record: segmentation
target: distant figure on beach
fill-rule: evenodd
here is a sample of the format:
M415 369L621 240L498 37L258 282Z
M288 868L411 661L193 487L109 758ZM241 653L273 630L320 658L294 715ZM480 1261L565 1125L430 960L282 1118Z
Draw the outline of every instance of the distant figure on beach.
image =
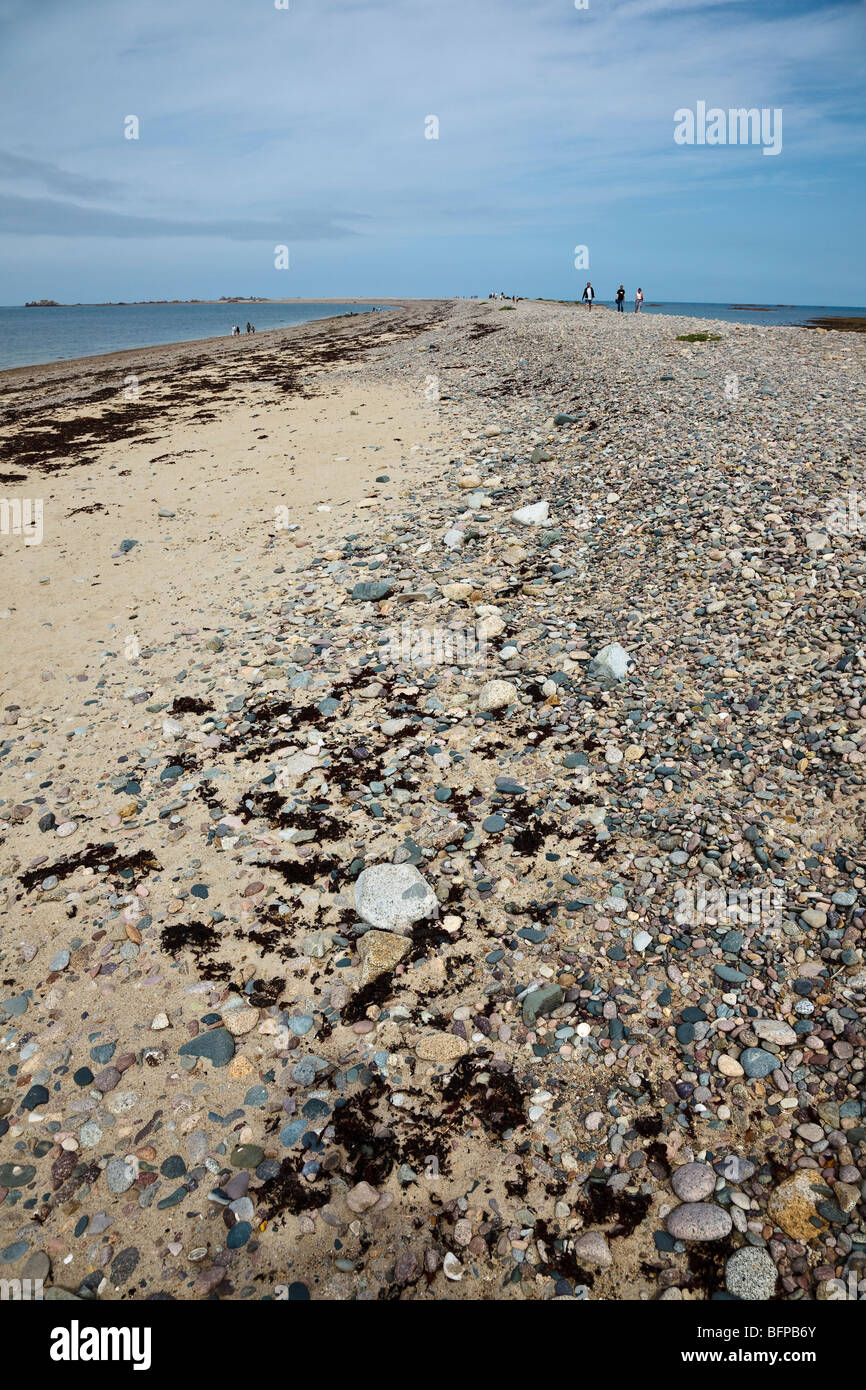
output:
M254 325L250 325L250 330L254 335L256 330Z
M618 289L615 297L617 312L624 312L624 305L625 293L624 286L621 284Z
M248 320L246 326L246 333L248 334L252 331L251 324Z
M582 296L583 301L586 302L587 309L591 311L593 302L595 295L591 282L588 281Z
M644 296L641 288L638 286L635 297L635 313L639 313L644 300Z

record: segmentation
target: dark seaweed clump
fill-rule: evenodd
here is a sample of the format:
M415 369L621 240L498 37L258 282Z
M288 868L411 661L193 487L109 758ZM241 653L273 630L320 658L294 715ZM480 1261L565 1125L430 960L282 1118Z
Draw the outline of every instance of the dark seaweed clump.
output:
M73 855L65 856L52 865L46 864L24 872L18 878L25 891L29 891L52 874L62 881L84 867L97 870L104 865L102 872L111 877L122 877L127 882L153 870L160 870L162 866L151 851L144 849L125 857L118 853L115 843L110 842L100 846L89 846Z

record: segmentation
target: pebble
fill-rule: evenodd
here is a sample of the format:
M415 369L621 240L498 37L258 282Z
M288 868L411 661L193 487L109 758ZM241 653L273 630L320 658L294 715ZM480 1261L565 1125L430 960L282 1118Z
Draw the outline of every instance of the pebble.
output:
M438 909L438 902L434 893L416 868L410 864L375 865L362 871L355 884L354 893L355 908L362 920L385 931L401 931L419 921L430 918Z
M826 1227L826 1221L818 1210L831 1194L818 1174L808 1170L800 1170L782 1181L771 1193L767 1205L768 1218L790 1238L807 1243L814 1241Z
M511 514L513 520L524 526L540 526L547 522L549 514L549 503L543 500L518 509Z
M394 970L410 949L410 944L405 938L394 935L393 932L373 929L364 933L358 943L358 953L361 959L361 972L360 981L362 986L384 974Z
M686 1202L672 1209L666 1219L666 1229L674 1239L686 1241L710 1241L722 1239L728 1235L732 1228L732 1218L726 1210L714 1204L703 1201L699 1202Z
M774 1054L758 1047L748 1047L741 1052L738 1059L740 1065L748 1078L765 1078L778 1068L779 1060Z
M136 1175L136 1168L124 1158L111 1158L106 1166L105 1175L110 1191L115 1194L121 1194L129 1189L133 1185Z
M613 1263L613 1257L605 1237L601 1232L591 1231L577 1237L574 1243L574 1255L578 1262L589 1267L602 1270L610 1268Z
M437 1031L426 1035L419 1040L415 1049L417 1056L422 1060L447 1065L457 1060L468 1052L468 1045L463 1039L453 1034Z
M479 690L477 700L477 706L480 713L493 712L504 709L516 703L519 699L519 693L517 689L511 682L497 679L486 682Z
M798 1040L796 1031L783 1021L772 1019L758 1019L751 1022L751 1029L761 1040L777 1046L789 1047L794 1045Z
M767 1252L761 1248L747 1245L738 1250L728 1258L725 1268L725 1287L733 1297L749 1301L769 1300L774 1295L778 1278L776 1267Z
M215 1028L208 1031L182 1044L178 1050L180 1055L198 1058L207 1058L216 1067L224 1067L230 1062L235 1052L235 1044L231 1033L223 1028Z
M620 682L626 679L632 662L630 655L618 642L612 642L603 646L589 664L588 673L603 680Z
M693 1162L682 1165L673 1172L671 1182L673 1190L683 1203L701 1203L715 1191L716 1175L707 1164Z

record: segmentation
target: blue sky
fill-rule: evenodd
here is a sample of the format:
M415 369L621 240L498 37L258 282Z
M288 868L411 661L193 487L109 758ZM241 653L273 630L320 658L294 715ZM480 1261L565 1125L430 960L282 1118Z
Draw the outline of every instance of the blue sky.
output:
M290 0L286 11L269 0L0 0L0 304L45 297L66 301L259 294L281 296L525 294L575 299L589 274L601 298L640 283L650 299L866 305L863 56L866 46L865 3L776 0L590 0L583 11L570 0ZM783 150L773 158L754 145L686 146L674 144L674 112L701 102L718 108L782 108ZM290 247L290 269L274 269L275 245ZM574 247L589 247L589 272L574 269ZM140 139L124 139L124 118L138 116ZM425 117L438 117L439 139L425 139Z

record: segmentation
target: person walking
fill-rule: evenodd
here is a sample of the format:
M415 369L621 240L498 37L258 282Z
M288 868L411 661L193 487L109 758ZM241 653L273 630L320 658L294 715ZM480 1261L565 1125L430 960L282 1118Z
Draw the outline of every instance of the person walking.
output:
M616 308L618 312L624 312L624 305L625 293L624 286L621 284L618 289L615 296Z
M595 294L591 282L588 281L584 290L582 298L586 304L589 311L591 311Z
M635 297L635 313L639 313L641 311L641 307L644 300L644 296L641 288L638 286Z

